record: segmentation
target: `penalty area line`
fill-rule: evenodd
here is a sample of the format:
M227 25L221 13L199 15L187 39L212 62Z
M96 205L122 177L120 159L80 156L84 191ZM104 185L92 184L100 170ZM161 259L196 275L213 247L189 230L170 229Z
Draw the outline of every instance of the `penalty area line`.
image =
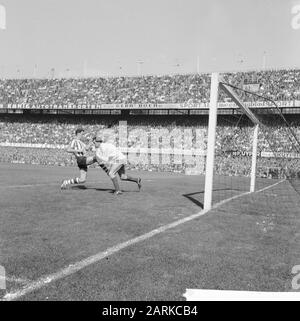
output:
M151 231L135 238L129 240L116 245L98 253L85 259L70 265L56 272L42 277L26 285L22 288L13 292L8 293L3 296L0 301L10 301L15 300L19 298L32 292L42 288L53 282L61 279L71 275L114 254L128 247L146 240L151 238L170 229L174 228L180 225L193 220L206 214L212 210L216 209L222 205L231 201L238 198L245 196L253 193L249 192L246 192L222 201L216 204L209 210L203 210L197 213L184 218L165 225ZM271 188L279 184L285 180L280 181L255 192L258 193Z

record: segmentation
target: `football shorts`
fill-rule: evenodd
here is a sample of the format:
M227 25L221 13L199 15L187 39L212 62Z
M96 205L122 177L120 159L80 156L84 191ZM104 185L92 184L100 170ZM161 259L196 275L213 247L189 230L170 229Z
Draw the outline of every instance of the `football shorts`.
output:
M77 164L80 170L81 169L87 171L87 157L85 156L81 156L77 157Z
M123 164L113 164L110 169L109 174L115 176L117 174L119 174L119 176L122 176L120 175L125 174L125 165Z

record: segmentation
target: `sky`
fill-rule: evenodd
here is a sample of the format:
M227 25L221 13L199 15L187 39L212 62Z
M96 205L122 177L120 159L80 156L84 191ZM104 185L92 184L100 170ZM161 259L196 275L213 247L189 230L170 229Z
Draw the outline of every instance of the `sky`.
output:
M119 76L178 74L201 72L250 70L263 68L274 69L300 67L300 0L157 0L0 0L0 4L6 8L6 30L0 30L0 78L13 78L76 77Z

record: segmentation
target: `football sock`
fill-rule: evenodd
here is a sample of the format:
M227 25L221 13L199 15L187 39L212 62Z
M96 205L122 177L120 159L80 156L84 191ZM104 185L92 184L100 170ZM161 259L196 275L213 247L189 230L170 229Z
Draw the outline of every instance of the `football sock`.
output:
M67 185L74 184L79 184L79 179L77 176L76 178L72 179L74 178L67 180L66 179L66 183Z
M116 191L120 191L119 183L117 177L113 177L115 178L112 178L112 180L114 187Z
M138 183L138 178L130 177L132 176L127 175L127 178L122 180L131 181L137 183Z

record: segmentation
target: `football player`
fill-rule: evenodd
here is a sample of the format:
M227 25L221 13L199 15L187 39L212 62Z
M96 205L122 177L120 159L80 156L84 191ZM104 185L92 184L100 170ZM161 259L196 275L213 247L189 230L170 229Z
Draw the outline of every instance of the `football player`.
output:
M75 155L78 167L80 172L80 176L74 178L63 180L61 185L61 189L66 189L69 185L76 184L82 184L86 181L88 166L96 162L97 162L96 156L87 156L87 152L93 147L93 142L87 145L82 141L84 129L82 128L77 128L75 132L75 136L67 149L67 152Z
M116 195L123 194L119 186L119 182L117 176L118 174L122 181L129 181L134 182L138 185L139 191L141 188L141 178L137 178L129 176L126 172L125 168L126 160L126 156L121 152L120 152L116 146L108 142L108 137L104 134L99 133L94 137L94 141L96 149L96 158L100 166L107 174L111 179L113 183L115 190Z

